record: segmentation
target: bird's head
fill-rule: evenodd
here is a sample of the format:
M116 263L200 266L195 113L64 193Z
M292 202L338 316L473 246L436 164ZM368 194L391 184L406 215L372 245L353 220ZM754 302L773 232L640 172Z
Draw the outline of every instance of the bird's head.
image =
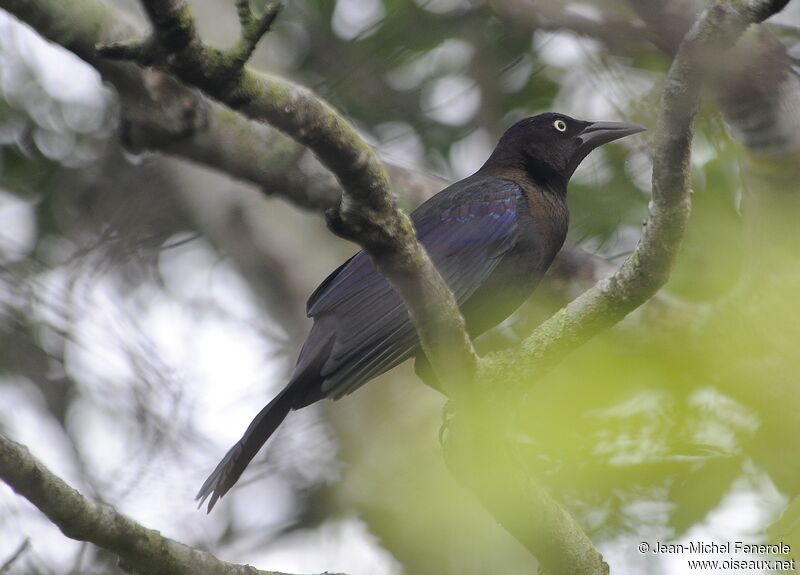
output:
M641 132L646 129L634 124L615 122L595 122L576 119L560 113L544 113L519 121L505 132L488 161L486 166L495 164L521 167L534 181L564 187L582 160L594 149L604 144L632 134Z

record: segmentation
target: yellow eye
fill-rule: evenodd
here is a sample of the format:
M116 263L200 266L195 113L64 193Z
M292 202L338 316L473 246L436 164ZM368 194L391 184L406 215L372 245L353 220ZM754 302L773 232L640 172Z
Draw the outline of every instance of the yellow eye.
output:
M567 130L567 126L565 122L560 119L558 119L554 121L553 126L560 132L564 132Z

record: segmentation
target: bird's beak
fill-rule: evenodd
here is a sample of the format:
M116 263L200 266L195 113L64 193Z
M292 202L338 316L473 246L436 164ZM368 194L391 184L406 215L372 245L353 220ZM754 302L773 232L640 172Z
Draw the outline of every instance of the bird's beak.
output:
M580 142L580 151L587 155L592 150L602 145L627 136L647 130L639 125L627 123L599 121L592 123L585 127L578 136Z

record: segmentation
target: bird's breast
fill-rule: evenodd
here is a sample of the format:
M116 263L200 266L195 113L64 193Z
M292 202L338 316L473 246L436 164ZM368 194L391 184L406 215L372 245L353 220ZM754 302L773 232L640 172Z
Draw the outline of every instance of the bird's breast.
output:
M517 207L519 233L514 247L503 255L501 260L492 274L462 309L470 334L474 337L496 325L509 316L531 295L562 245L566 235L568 220L566 205L561 209L556 205L548 205L547 200L532 202L524 196Z
M563 245L568 231L569 214L564 195L549 191L544 191L534 188L526 191L523 201L527 204L524 209L520 209L519 213L524 215L520 220L521 235L529 242L534 244L540 260L539 265L543 274Z

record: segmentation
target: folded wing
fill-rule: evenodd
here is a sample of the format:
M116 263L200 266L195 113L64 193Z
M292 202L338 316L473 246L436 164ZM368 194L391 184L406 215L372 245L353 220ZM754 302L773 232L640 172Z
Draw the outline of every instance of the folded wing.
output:
M418 350L417 336L401 298L377 270L364 252L359 252L329 276L309 298L307 312L321 329L334 331L332 344L326 345L328 356L322 365L319 375L323 379L319 395L337 398L349 393L370 379L414 355ZM419 239L460 306L476 291L495 269L505 253L514 246L518 234L517 209L523 193L516 183L502 178L484 177L465 180L435 196L419 207L411 216ZM317 345L306 345L298 361L298 370L315 359ZM308 343L331 334L313 334Z

